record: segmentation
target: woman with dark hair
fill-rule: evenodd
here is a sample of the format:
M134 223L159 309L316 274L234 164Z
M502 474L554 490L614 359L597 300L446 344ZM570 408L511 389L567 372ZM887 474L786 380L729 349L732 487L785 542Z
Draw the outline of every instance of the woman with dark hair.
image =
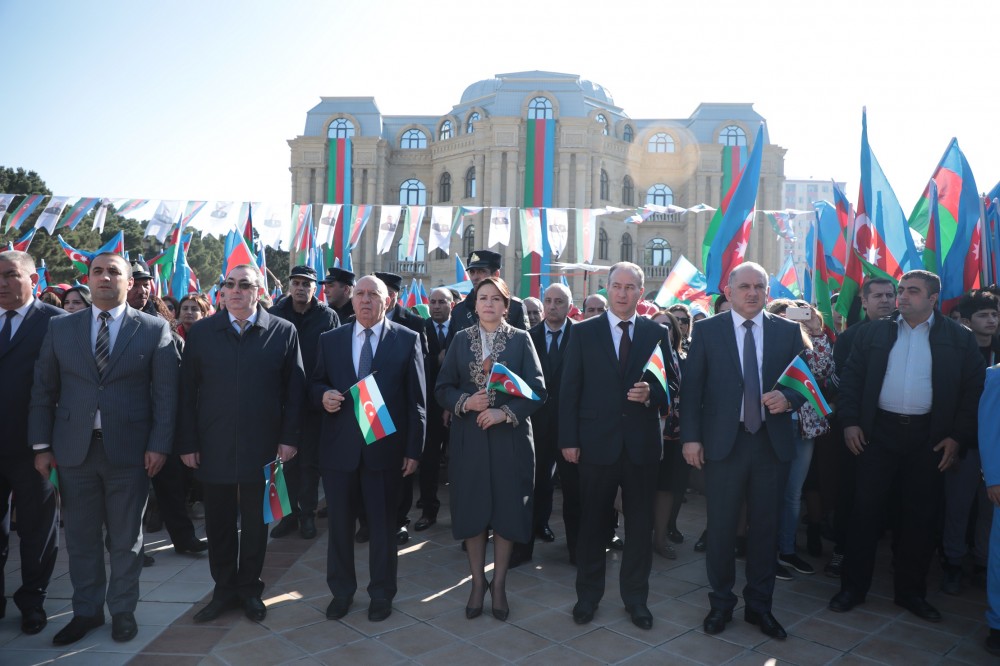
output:
M546 396L541 366L528 332L513 328L505 319L511 302L510 291L500 278L488 277L481 281L474 291L474 301L479 323L457 333L447 351L436 385L435 396L441 405L454 414L451 422L449 472L453 536L465 541L472 582L466 617L472 619L482 614L486 590L491 590L493 616L505 621L509 613L505 585L514 542L529 542L532 532L532 506L534 471L534 448L529 417L542 403ZM523 380L539 399L535 400L498 391L489 384L495 362L501 363ZM485 577L487 531L491 526L494 540L494 579L488 584Z
M176 298L169 295L165 295L160 298L162 299L164 305L174 318L177 319L179 312L179 304Z
M71 287L64 295L63 302L63 307L67 312L72 313L85 309L92 305L92 299L89 287L82 285Z
M212 310L211 305L206 297L201 294L192 293L182 297L177 307L178 319L177 333L182 337L186 337L187 333L194 323L210 315Z

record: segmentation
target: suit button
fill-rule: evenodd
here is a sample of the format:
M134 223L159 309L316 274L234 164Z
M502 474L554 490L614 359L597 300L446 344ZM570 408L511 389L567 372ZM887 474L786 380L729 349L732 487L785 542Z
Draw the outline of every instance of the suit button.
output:
M104 386L102 385L98 387L98 390L102 391L104 390Z

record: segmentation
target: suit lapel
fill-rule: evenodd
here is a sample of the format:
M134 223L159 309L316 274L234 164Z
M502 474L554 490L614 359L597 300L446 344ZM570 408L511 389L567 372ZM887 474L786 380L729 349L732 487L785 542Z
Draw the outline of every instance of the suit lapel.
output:
M626 372L626 377L632 377L642 372L642 368L652 355L654 346L658 343L659 338L655 334L653 329L640 323L646 321L641 317L637 317Z
M377 348L373 358L372 367L373 372L382 368L385 364L387 358L392 355L392 348L398 339L397 326L397 322L392 322L386 319L384 322L384 328L382 337L378 342Z
M94 378L99 378L99 373L94 355L93 342L91 338L91 332L93 321L93 307L83 311L85 315L80 317L76 327L76 335L80 350L81 356L92 371Z
M735 322L731 312L724 319L726 328L723 334L724 344L728 351L737 373L741 378L743 374L743 370L737 345L735 326Z
M37 298L28 309L16 331L5 348L0 353L0 357L4 356L12 350L23 340L34 334L34 329L42 319L37 306ZM3 322L2 317L0 317L0 326Z
M767 352L769 343L774 343L777 335L780 333L777 329L777 324L773 316L766 312L764 314L764 324L762 330L762 354L763 358L762 375L762 392L766 393L771 390L771 386L775 384L779 376L784 370L784 366L779 367L774 364L779 362L775 354L768 354Z
M598 321L602 322L602 325L597 325L597 335L599 340L599 344L606 352L613 363L614 367L618 368L618 351L615 346L614 341L610 329L610 321L606 312Z
M109 374L123 354L123 350L127 347L131 340L136 334L140 327L139 319L136 312L131 307L127 307L123 315L123 319L113 346L106 371L105 376Z

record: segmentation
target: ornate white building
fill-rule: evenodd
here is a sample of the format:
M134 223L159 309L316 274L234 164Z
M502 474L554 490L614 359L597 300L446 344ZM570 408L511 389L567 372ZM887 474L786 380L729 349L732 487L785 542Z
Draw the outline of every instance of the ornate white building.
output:
M648 203L689 207L702 203L718 208L722 195L724 146L740 146L744 161L763 118L747 103L703 103L686 119L634 119L616 105L607 89L573 74L534 71L503 74L471 84L451 109L439 115L385 116L371 97L325 97L307 113L304 134L290 140L293 201L300 203L396 204L499 207L545 206L574 209L614 207L631 209ZM639 226L622 222L629 212L600 216L594 263L608 265L625 258L644 266L653 291L681 254L701 268L701 244L712 213L658 214ZM373 217L352 259L360 272L382 269L420 278L429 286L454 282L454 259L439 251L424 255L430 212L423 221L417 261L404 261L405 250L397 252L398 238L389 254L375 255L377 217ZM784 149L770 143L766 127L757 210L783 208ZM747 256L775 272L783 256L768 225L758 218ZM349 200L337 200L332 179L346 170L331 163L331 140L350 137ZM452 239L452 252L467 253L486 244L486 211L468 219L462 238ZM548 152L532 165L530 120L553 119L554 140ZM503 275L517 292L521 290L522 257L516 231L509 246L497 248L505 257ZM540 202L525 173L545 169L547 201ZM568 275L575 297L598 288L603 275L584 285L582 273ZM570 212L570 237L560 261L577 262L574 217ZM540 272L553 271L543 264Z

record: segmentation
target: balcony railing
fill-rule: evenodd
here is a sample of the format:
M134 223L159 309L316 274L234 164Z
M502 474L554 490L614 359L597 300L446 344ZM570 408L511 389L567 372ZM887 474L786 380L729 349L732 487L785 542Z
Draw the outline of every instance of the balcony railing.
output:
M656 222L681 223L681 213L654 213L646 220L649 222Z
M409 277L415 276L419 277L428 275L427 265L426 261L391 261L383 264L384 270L390 272Z
M642 267L646 278L666 278L670 272L672 266L666 265L643 265Z

